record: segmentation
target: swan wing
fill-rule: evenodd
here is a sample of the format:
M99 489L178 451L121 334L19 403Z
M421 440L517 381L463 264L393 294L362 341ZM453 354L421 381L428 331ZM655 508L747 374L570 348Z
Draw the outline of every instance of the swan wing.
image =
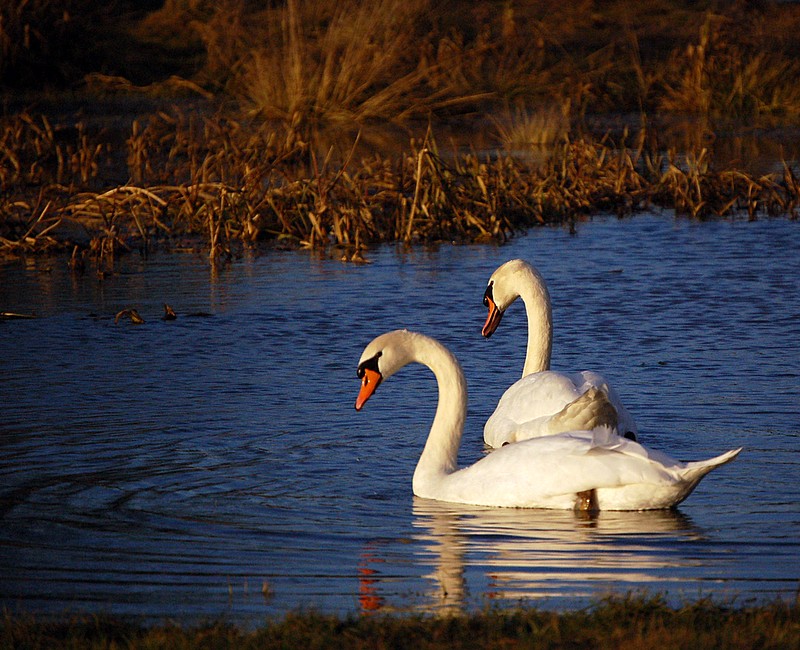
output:
M582 394L592 388L595 388L604 392L608 397L617 412L618 422L618 430L622 436L627 433L633 434L634 438L638 438L638 429L633 418L623 404L616 391L602 375L593 371L581 371L571 377L576 386L576 389Z
M498 449L473 465L449 475L443 485L442 499L484 505L514 507L576 508L579 493L595 490L603 501L603 509L645 509L670 507L683 500L704 475L716 467L735 458L740 450L733 450L710 460L685 463L621 437L605 426L591 431L571 432L527 440Z
M635 435L635 427L618 399L612 401L610 388L604 378L596 373L587 372L571 375L553 371L543 371L528 375L517 381L502 396L495 411L484 426L484 441L488 445L495 448L517 441L570 431L590 429L602 425L618 426L620 415L618 409L622 409L623 433L632 429Z
M566 374L549 371L544 371L527 375L510 386L501 397L494 412L484 426L484 441L491 447L500 447L507 443L552 434L548 424L551 417L579 397L580 393L572 380Z

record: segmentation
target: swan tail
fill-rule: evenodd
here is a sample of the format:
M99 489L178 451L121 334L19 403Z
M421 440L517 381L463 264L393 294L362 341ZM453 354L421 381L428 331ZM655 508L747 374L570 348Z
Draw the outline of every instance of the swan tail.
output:
M568 404L560 411L552 416L548 424L551 434L580 430L591 430L601 427L616 429L618 424L618 415L606 392L596 387L591 387L583 394Z
M691 481L698 481L709 472L715 468L730 462L736 458L743 448L736 448L713 458L701 461L688 462L685 468L681 471L681 475L684 480Z

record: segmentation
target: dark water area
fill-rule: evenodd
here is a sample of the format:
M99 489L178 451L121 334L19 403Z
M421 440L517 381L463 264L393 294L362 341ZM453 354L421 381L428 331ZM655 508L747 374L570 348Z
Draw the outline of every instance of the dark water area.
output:
M560 228L537 229L502 246L376 247L361 266L290 251L246 256L212 274L204 258L174 253L125 259L118 274L104 279L72 276L63 260L4 261L0 265L0 311L35 312L39 319L0 321L0 607L45 615L87 611L189 622L221 616L246 625L302 608L341 614L363 611L438 612L523 602L547 608L576 608L610 593L664 594L673 603L706 596L742 604L794 598L800 585L800 293L800 223L787 220L691 222L660 213L626 219L598 218L578 225L575 236ZM481 339L483 290L491 271L511 257L525 257L539 268L550 286L554 315L553 369L600 371L613 383L637 421L643 443L685 460L700 459L743 445L739 459L711 473L676 511L597 514L471 507L414 499L410 480L438 399L432 374L420 366L407 367L385 384L360 414L353 407L359 384L354 372L362 349L378 333L404 326L441 339L462 362L470 387L470 409L459 461L469 465L483 455L482 427L503 391L521 374L527 327L522 304L512 305L491 341ZM134 306L147 322L138 326L114 314ZM175 308L178 320L161 321L164 301Z

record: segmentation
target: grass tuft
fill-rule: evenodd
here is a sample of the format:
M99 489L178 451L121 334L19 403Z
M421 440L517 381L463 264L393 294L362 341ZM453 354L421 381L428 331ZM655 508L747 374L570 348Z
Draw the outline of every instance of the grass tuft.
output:
M76 650L113 647L140 648L341 648L497 648L501 647L590 648L714 647L715 648L800 648L800 611L798 607L782 603L737 607L702 600L677 607L670 607L660 598L628 596L603 600L588 609L561 613L530 608L504 610L494 609L468 614L438 617L420 615L340 617L315 613L293 613L248 632L224 622L191 627L172 625L141 626L108 617L76 617L66 621L46 622L25 616L15 617L5 614L0 629L0 646L18 648L69 647Z

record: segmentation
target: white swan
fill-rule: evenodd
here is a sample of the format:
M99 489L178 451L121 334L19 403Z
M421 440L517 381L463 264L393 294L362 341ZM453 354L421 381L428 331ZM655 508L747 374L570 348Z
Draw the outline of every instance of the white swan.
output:
M604 377L590 370L569 374L549 370L552 344L552 318L550 297L545 282L537 270L523 260L511 260L500 266L490 277L483 301L489 311L482 333L487 339L495 332L506 309L519 297L524 301L528 320L528 342L523 377L507 389L484 427L484 440L487 445L494 447L530 438L579 429L589 429L602 425L612 425L612 416L606 396L615 410L619 433L635 441L638 439L638 430L634 421Z
M382 381L413 361L432 369L438 383L439 401L429 435L413 475L413 493L420 497L452 502L488 506L599 510L637 510L660 509L675 506L688 496L704 475L719 465L731 461L742 449L736 449L706 461L683 463L619 436L608 427L558 434L527 440L500 448L468 467L457 470L457 456L466 416L467 400L466 382L460 364L446 348L431 338L404 329L379 335L364 349L356 372L362 383L354 408L360 410Z

